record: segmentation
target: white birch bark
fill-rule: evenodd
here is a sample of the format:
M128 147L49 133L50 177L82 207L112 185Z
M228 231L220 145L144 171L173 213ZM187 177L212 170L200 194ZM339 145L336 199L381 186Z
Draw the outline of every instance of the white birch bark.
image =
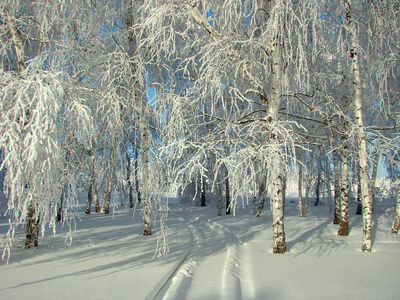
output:
M364 125L362 113L362 103L361 80L358 55L358 45L359 47L357 36L356 26L353 15L352 2L351 0L344 0L347 21L348 23L348 32L350 40L350 54L352 61L353 87L354 87L354 106L353 104L355 120L357 127L357 143L359 146L358 151L360 168L361 172L360 176L361 184L361 191L363 206L363 235L361 252L371 252L372 244L372 211L373 207L370 193L368 173L369 174L366 142L366 138L364 130Z
M284 225L284 209L282 193L283 193L283 180L281 172L282 168L281 164L280 149L279 143L277 135L273 132L271 135L271 143L273 148L273 152L271 166L271 173L273 190L272 191L273 223L273 253L286 253L286 247ZM282 76L283 72L282 61L282 43L280 40L280 36L277 36L273 51L271 56L272 60L272 78L270 102L267 109L267 122L273 126L278 122L278 114L282 90ZM276 1L271 1L271 7L277 6Z
M148 148L149 150L148 142L148 138L149 132L145 118L142 100L141 93L139 89L139 84L137 81L135 84L135 100L136 106L139 111L138 117L139 119L139 125L141 137L140 144L141 153L142 171L142 177L141 200L141 204L143 208L144 228L143 235L152 235L151 205L150 201L149 188L149 167Z
M338 235L347 236L349 232L349 194L350 190L349 177L349 163L348 158L349 154L348 143L347 130L348 128L347 123L347 119L349 111L349 101L347 95L347 84L345 76L344 78L343 86L342 109L343 115L342 119L343 129L345 133L341 135L342 141L341 143L342 147L340 152L341 154L341 181L341 211L339 227L338 231Z
M348 236L349 230L349 193L350 189L349 180L349 172L348 155L349 155L347 138L342 139L341 161L342 162L341 171L341 178L340 180L341 184L340 188L341 200L341 209L339 227L338 231L338 235Z

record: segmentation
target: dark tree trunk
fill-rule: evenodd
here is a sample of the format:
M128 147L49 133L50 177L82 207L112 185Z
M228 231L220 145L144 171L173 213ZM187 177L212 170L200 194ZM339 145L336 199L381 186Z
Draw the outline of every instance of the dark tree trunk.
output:
M86 203L85 213L88 214L92 213L91 212L91 206L93 195L93 191L92 191L93 189L91 180L89 178L89 182L88 197Z
M312 148L310 155L309 170L308 179L306 188L304 206L303 211L301 217L306 217L307 213L308 205L310 194L311 186L312 182L313 168L314 156L315 148L315 144Z
M357 215L361 215L362 213L362 203L361 188L361 184L360 175L358 171L358 177L357 194L357 208L356 213Z
M257 199L256 194L254 191L253 198L253 215L255 215L257 210Z
M62 217L63 203L65 198L65 194L67 187L66 180L67 182L66 177L68 173L67 169L71 154L70 150L67 150L66 153L65 157L64 170L64 174L63 172L64 177L63 179L64 185L62 189L59 203L57 203L57 214L56 221L58 222L62 221L63 218Z
M333 224L339 224L340 222L340 217L341 211L340 209L341 205L340 186L340 182L338 164L338 158L339 154L338 150L335 150L333 154L334 168L334 196L335 202L334 217Z
M87 199L85 213L90 215L91 211L91 207L92 201L94 201L95 207L95 211L99 214L100 210L98 199L96 181L95 168L94 163L94 159L95 159L93 150L89 150L89 182L88 197ZM95 146L92 147L95 148Z
M318 206L320 198L320 187L321 181L320 166L318 169L316 185L315 194L316 198L314 204L314 206Z
M129 156L128 151L126 150L127 168L127 180L129 191L129 196L130 208L133 208L134 204L133 203L133 197L132 193L133 193L132 189L131 174L131 160Z
M58 222L62 221L63 217L62 219L62 214L64 198L65 187L63 188L62 189L59 203L57 203L57 214L56 221Z
M299 201L298 205L299 209L299 217L302 217L303 211L303 201L302 197L303 181L303 176L302 159L302 155L303 149L299 148L298 153L298 169L299 167L298 176L298 189Z
M100 213L100 205L99 205L97 189L96 179L95 174L92 179L93 179L92 188L93 186L93 198L95 206L95 209L96 213Z
M205 192L206 188L205 184L205 180L206 179L202 178L201 196L201 206L206 206L206 199Z
M228 170L226 164L225 167L225 179L226 197L226 214L230 214L231 207L230 206L230 196L229 185Z
M329 165L328 156L329 155L325 154L325 164L326 182L327 190L329 209L329 213L333 212L332 211L332 203L331 190L330 173L331 172L330 169Z
M135 148L135 168L134 173L136 184L137 201L140 203L141 203L141 195L139 187L138 167L138 151L136 146Z
M282 199L283 211L285 210L286 196L287 182L287 178L286 169L285 167L284 171L282 187Z
M259 217L262 209L264 208L265 204L265 198L267 194L267 191L266 186L264 182L262 182L260 188L259 195L259 199L256 213L256 217Z
M105 214L109 214L109 209L111 196L112 184L112 174L113 170L111 168L107 177L106 187L105 188L102 207L102 212Z
M39 218L38 218L35 206L32 202L29 207L28 215L27 220L27 226L26 233L25 248L28 249L34 247L38 247L38 234L39 234L38 230Z
M102 210L104 214L109 214L110 201L112 188L115 165L116 154L119 142L118 140L114 140L113 142L114 146L113 151L112 149L111 156L108 171L106 182L102 206Z

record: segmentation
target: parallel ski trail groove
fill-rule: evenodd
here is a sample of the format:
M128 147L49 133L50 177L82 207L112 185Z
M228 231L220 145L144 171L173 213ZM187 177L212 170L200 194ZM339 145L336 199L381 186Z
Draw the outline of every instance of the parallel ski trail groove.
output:
M171 273L171 275L166 279L164 283L153 298L153 300L157 299L161 299L168 298L168 293L171 289L172 286L177 284L182 286L182 281L178 283L174 283L173 280L175 277L176 279L178 274L186 263L189 263L190 260L194 255L195 250L200 250L200 244L199 240L205 241L205 235L192 224L200 218L196 218L194 221L190 221L185 214L184 210L180 210L182 211L181 217L188 223L188 227L186 228L189 233L191 242L190 243L190 248L187 252L185 256L183 257L179 263ZM196 243L196 249L192 246ZM185 279L190 280L186 276ZM195 235L194 232L199 232Z
M194 238L192 234L189 229L187 229L190 235L192 243L191 241L191 245L189 250L188 250L186 254L178 264L172 272L170 276L166 279L164 283L159 289L155 295L154 294L153 300L157 299L161 299L165 296L165 292L161 298L161 293L167 286L171 284L172 280L176 275L178 271L187 260L188 257L191 252L192 252L193 248L192 246Z

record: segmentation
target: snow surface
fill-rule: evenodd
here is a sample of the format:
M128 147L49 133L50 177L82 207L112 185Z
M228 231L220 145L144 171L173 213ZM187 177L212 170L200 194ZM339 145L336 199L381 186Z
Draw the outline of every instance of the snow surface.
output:
M9 262L0 261L0 299L23 299L27 297L37 299L399 299L400 251L400 235L390 234L395 202L379 202L375 210L373 228L373 253L361 253L362 217L355 215L355 205L351 206L350 235L346 237L337 236L337 225L332 225L332 216L327 205L309 206L308 217L300 219L297 215L296 200L287 201L285 213L285 225L288 253L281 255L272 253L272 212L265 209L259 218L252 216L252 206L238 207L235 215L216 217L216 206L198 207L188 204L171 204L168 218L170 254L163 257L154 256L158 235L142 236L143 226L139 209L133 217L133 209L120 209L109 215L95 214L85 215L83 211L77 211L76 227L70 247L65 242L68 231L66 226L57 228L57 235L53 236L50 229L40 241L40 249L23 250L24 228L19 228ZM6 217L0 218L0 235L4 235L8 228Z

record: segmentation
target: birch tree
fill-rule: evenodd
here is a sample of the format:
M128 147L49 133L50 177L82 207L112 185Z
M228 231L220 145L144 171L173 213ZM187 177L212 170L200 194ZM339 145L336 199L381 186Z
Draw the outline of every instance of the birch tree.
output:
M362 110L362 93L360 69L359 63L358 52L359 47L356 26L354 18L354 14L351 0L346 0L344 1L347 23L348 21L348 31L350 42L350 55L352 59L352 70L354 94L354 110L355 120L357 127L357 139L359 146L358 150L360 169L361 192L363 204L363 233L362 252L371 252L372 244L372 199L370 194L368 172L369 174L366 140L364 129Z
M6 169L6 188L8 195L8 212L10 229L7 235L9 240L3 254L9 253L16 226L27 220L27 234L25 244L26 249L38 245L38 225L43 231L49 223L55 232L56 217L59 206L59 196L65 184L65 177L70 178L65 172L63 159L70 156L59 140L64 130L62 117L75 112L81 114L81 120L87 120L87 113L79 109L78 104L69 92L68 70L56 65L66 50L58 51L56 42L60 37L60 28L54 27L54 20L60 17L59 12L52 9L51 4L47 1L39 1L33 4L24 1L10 2L4 0L1 4L1 39L2 43L1 60L2 67L1 78L2 83L0 94L2 99L1 120L1 128L2 136L0 145L5 156L2 167ZM73 200L74 192L68 192L67 203ZM58 25L62 26L63 22L62 17ZM86 126L81 127L84 131Z

